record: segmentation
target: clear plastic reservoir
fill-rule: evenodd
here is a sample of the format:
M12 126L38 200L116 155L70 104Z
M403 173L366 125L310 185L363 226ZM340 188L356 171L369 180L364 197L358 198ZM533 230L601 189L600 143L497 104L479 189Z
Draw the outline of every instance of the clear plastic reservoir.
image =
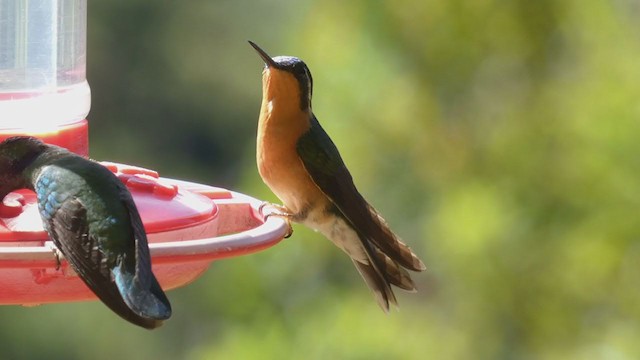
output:
M70 125L84 122L90 108L90 92L86 77L86 0L0 0L0 131L3 135L9 132L34 134L53 133Z

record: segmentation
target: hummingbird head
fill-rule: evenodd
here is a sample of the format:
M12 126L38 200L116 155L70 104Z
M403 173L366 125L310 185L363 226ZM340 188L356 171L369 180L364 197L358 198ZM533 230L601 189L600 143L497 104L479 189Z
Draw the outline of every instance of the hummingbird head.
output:
M313 87L313 80L310 71L304 62L297 57L287 56L281 56L271 57L257 45L249 40L250 45L254 48L265 62L265 69L263 73L263 82L265 85L265 89L270 89L271 92L292 96L291 92L297 92L300 103L301 110L307 110L311 108L311 102ZM271 94L272 97L277 94Z
M27 187L29 182L25 173L25 171L33 162L40 155L47 149L47 145L37 138L26 136L17 136L6 139L0 143L0 202L9 192Z

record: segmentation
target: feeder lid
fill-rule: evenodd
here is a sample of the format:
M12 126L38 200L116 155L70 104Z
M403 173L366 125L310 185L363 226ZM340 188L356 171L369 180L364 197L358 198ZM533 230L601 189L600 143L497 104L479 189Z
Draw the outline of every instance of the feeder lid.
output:
M189 191L182 191L177 184L161 179L156 171L133 166L107 162L101 163L116 174L121 181L125 184L131 193L143 221L145 230L148 234L161 233L199 225L209 222L216 218L218 211L216 204L205 196ZM29 190L21 190L8 194L0 205L0 242L29 241L43 241L49 238L44 231L37 207L35 194Z

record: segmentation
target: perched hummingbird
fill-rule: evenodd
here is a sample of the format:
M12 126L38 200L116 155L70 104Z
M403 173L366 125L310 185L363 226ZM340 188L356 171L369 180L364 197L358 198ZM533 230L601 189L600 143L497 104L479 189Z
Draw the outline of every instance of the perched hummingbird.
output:
M148 243L141 219L130 193L119 179L109 170L96 162L84 158L60 147L46 144L33 137L20 136L7 139L0 144L0 202L10 191L27 188L35 191L43 226L57 247L85 283L106 305L123 318L139 326L151 329L160 326L171 314L171 305L152 272Z
M250 41L251 46L256 50L265 62L263 74L263 95L257 135L257 166L262 179L283 203L274 214L292 221L301 223L322 233L349 256L368 286L373 292L380 307L385 311L389 311L389 303L398 306L391 284L409 291L415 291L414 283L405 268L414 271L421 271L425 269L423 262L391 231L385 221L357 190L350 174L333 142L321 126L312 111L311 103L313 82L311 74L305 63L296 57L280 56L272 58L256 44Z

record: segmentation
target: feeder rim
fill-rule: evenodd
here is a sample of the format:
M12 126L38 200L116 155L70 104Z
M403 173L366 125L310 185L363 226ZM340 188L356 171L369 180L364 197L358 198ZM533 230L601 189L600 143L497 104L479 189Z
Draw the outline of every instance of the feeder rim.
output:
M281 240L288 233L288 225L284 219L274 216L270 216L260 225L251 229L236 233L200 239L151 243L149 245L152 262L180 262L192 260L212 260L218 258L228 257L228 253L244 254L253 252L270 247ZM28 246L0 247L0 262L20 263L24 262L32 265L34 261L41 265L57 266L58 261L56 254L57 247L49 240L42 246ZM250 206L251 216L260 221L264 221L259 211L262 201L241 193L229 191L232 195L232 199L223 200L227 203L246 204Z

